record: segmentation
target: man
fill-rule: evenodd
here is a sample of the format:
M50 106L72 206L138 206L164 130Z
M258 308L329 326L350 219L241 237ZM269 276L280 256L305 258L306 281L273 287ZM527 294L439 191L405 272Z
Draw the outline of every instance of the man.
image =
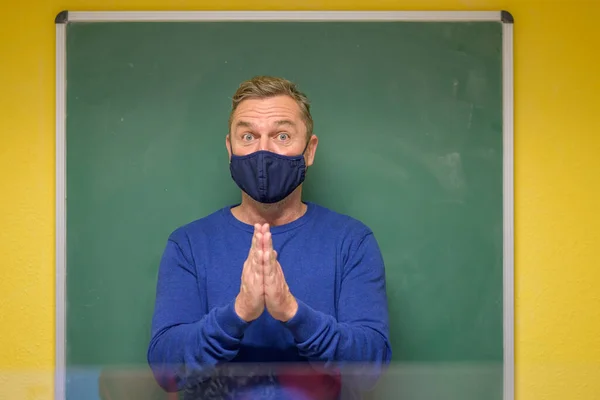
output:
M160 265L148 360L159 384L167 391L184 390L188 399L326 399L349 398L371 387L391 358L389 338L384 263L373 232L359 221L301 199L302 186L307 170L313 163L318 144L307 98L289 81L273 77L256 77L241 84L234 96L225 145L229 154L231 176L242 191L240 204L226 207L177 229L170 235Z

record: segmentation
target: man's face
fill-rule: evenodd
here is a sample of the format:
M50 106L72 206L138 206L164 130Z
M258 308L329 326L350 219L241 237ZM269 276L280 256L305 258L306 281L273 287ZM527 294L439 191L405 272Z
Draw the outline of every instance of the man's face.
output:
M278 96L264 99L249 99L241 102L234 113L230 129L230 133L227 137L226 144L230 158L232 148L235 155L242 156L261 150L265 150L284 155L294 156L302 154L307 142L307 136L306 127L302 119L300 107L290 96ZM305 153L305 161L307 166L312 165L318 141L316 136L312 135Z

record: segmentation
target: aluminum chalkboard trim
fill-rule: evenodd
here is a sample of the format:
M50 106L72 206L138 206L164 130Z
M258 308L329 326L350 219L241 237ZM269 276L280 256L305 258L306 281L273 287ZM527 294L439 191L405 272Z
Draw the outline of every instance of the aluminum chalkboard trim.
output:
M56 107L55 131L56 149L55 174L56 172L55 195L55 303L55 364L54 399L61 400L66 398L66 282L66 153L66 24L60 23L55 27L56 33L56 91L55 95Z
M514 400L515 396L514 319L514 64L513 23L504 23L502 29L503 35L502 39L503 119L503 319L503 400Z
M71 22L134 21L154 21L158 22L171 21L242 21L246 20L261 21L393 21L491 21L504 22L505 14L511 15L504 11L90 11L62 11L56 19L62 23Z

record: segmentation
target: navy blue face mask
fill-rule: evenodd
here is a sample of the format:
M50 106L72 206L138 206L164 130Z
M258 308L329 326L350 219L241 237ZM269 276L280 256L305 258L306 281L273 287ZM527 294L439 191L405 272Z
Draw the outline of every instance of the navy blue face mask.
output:
M263 150L243 156L235 156L231 150L230 170L231 175L237 186L256 201L262 203L275 203L284 199L296 189L305 180L306 167L304 157L304 153L308 145L308 142L300 156L286 156Z

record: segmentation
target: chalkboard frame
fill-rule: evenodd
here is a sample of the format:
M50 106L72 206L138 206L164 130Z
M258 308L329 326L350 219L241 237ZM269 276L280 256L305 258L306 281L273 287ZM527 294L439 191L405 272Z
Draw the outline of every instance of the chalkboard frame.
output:
M496 11L61 11L55 18L55 37L56 41L55 60L56 75L55 98L55 175L55 278L55 382L54 399L62 400L66 399L66 310L67 306L66 291L66 255L67 249L66 236L66 112L66 42L67 24L81 22L121 22L234 21L380 21L459 22L488 21L502 22L502 72L503 86L502 90L503 136L503 366L503 400L514 400L514 97L513 16L507 11Z

